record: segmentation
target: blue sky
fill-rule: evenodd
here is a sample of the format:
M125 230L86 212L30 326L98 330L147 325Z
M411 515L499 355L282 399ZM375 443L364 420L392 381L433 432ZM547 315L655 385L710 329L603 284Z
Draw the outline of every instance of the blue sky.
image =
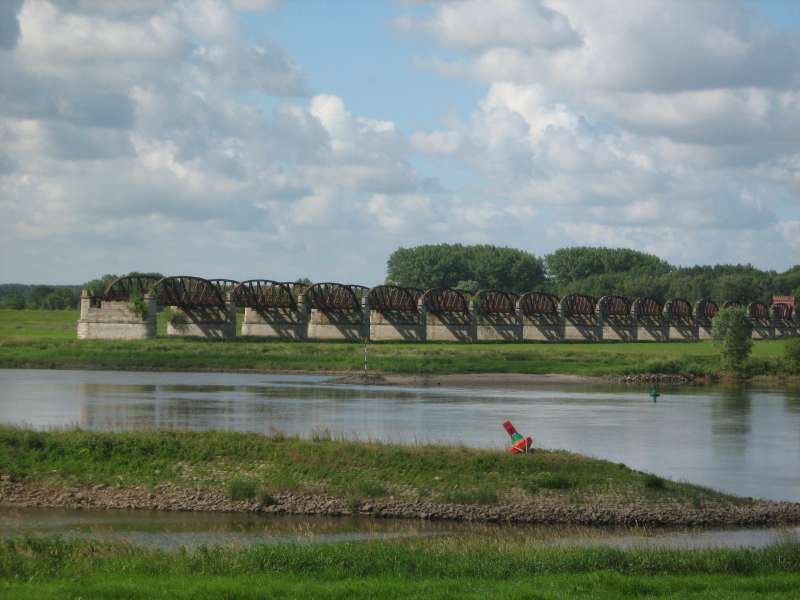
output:
M434 2L284 0L145 0L135 5L84 0L13 0L0 5L0 44L0 209L8 216L0 225L0 281L82 282L104 272L154 270L212 277L341 280L370 285L383 280L386 259L396 247L439 242L490 243L519 247L540 255L566 245L626 246L657 254L677 264L740 262L783 271L800 260L800 2L741 0L678 1L578 0L445 0Z

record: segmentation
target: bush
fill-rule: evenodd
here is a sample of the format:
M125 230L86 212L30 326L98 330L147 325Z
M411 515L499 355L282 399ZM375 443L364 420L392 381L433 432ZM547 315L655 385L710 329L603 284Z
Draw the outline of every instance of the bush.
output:
M800 371L800 338L794 338L787 341L784 347L784 357L790 368L794 371Z
M575 488L577 484L573 479L559 474L546 473L529 480L524 486L526 490L532 493L536 493L539 489L562 490L569 490Z
M252 479L243 477L236 477L228 481L228 495L232 501L255 499L258 485L256 481Z
M148 307L142 295L137 293L132 293L129 299L128 308L132 314L139 316L138 317L143 320L146 316Z
M651 474L647 474L644 478L644 487L648 489L659 490L665 489L666 485L666 481L662 478L656 475Z
M744 372L747 359L751 353L753 344L752 337L752 325L747 317L745 309L737 307L728 307L721 310L713 319L712 328L714 338L720 348L725 366L738 373Z

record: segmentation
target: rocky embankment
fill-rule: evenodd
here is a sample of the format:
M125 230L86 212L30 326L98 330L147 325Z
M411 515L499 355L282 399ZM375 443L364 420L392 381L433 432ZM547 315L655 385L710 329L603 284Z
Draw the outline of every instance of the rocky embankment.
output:
M638 385L656 384L675 385L679 385L697 383L696 377L690 375L664 374L631 374L620 376L610 376L606 379L613 383L618 383Z
M151 489L142 487L120 488L97 485L88 488L52 487L34 483L5 480L0 483L0 505L19 507L56 507L80 509L100 508L108 509L183 511L249 512L342 516L355 514L372 517L537 524L676 526L768 526L800 523L800 503L776 502L757 502L738 504L716 504L703 507L694 507L683 504L637 505L616 501L576 505L554 498L544 498L534 503L499 505L475 505L447 504L418 501L374 500L356 502L324 495L276 494L266 505L253 501L234 501L221 492L191 490L167 484Z

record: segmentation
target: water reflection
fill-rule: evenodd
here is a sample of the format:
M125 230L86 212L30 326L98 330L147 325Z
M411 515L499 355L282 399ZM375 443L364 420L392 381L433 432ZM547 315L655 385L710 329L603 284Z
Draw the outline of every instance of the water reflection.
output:
M457 536L514 544L520 547L551 546L586 546L700 548L749 546L759 547L782 542L800 543L800 528L709 530L696 529L596 528L572 526L510 526L486 524L434 522L421 520L379 519L352 517L335 517L176 512L0 508L0 540L26 535L58 535L62 537L124 542L165 549L190 548L205 545L246 546L264 543L337 543L349 541L446 536Z
M533 436L537 447L562 448L627 464L632 467L742 495L800 501L800 391L733 387L720 388L662 387L660 400L654 404L645 389L594 385L543 386L530 389L473 389L413 388L325 384L325 377L239 374L0 370L0 421L42 427L78 425L95 430L133 430L157 428L243 431L270 434L277 431L304 436L323 429L335 436L413 443L428 442L500 448L508 441L500 423L509 418L522 431Z

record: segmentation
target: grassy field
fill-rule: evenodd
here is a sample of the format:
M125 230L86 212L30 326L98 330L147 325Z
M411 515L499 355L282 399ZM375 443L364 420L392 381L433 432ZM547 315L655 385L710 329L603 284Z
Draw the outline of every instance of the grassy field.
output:
M709 504L746 502L695 485L668 481L613 463L563 451L539 451L519 457L500 450L486 450L430 445L415 446L329 440L324 436L311 440L243 433L153 431L129 433L96 433L79 430L43 432L0 426L0 470L16 480L24 479L69 485L152 486L167 482L191 489L226 491L232 495L256 498L287 491L314 494L327 494L353 501L390 497L400 500L418 500L462 504L528 503L544 497L568 504L611 497L616 503L656 505L669 502L697 506Z
M608 548L547 548L530 545L444 537L437 539L390 542L369 542L326 545L263 545L245 549L209 548L173 553L111 544L31 538L5 542L0 548L0 596L19 599L74 598L216 598L239 599L272 598L459 598L604 599L652 597L714 599L796 598L800 579L800 546L787 544L756 550L619 550Z
M300 343L239 339L224 341L193 339L160 339L137 341L78 341L75 337L77 311L22 311L0 310L0 368L92 368L190 370L234 370L336 372L357 371L363 368L364 347L357 343ZM508 373L599 375L616 375L640 373L715 374L722 370L718 351L711 342L683 343L662 343L446 344L374 343L369 345L369 369L374 372L407 374ZM750 361L753 375L784 376L788 371L783 361L783 341L757 341Z

